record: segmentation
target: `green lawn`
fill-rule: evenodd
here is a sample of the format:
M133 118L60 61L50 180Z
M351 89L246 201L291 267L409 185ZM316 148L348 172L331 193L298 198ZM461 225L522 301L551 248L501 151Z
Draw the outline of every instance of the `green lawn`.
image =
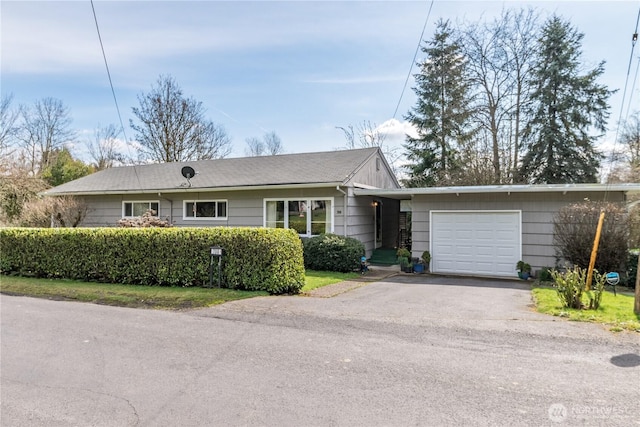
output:
M107 305L163 309L180 309L206 307L234 300L269 295L265 292L254 292L215 288L140 286L87 282L59 279L41 279L16 276L0 276L0 291L7 294L22 295L44 298L64 300L73 300ZM306 283L302 290L304 292L323 286L358 277L358 273L341 273L306 270Z
M323 271L306 270L305 286L302 288L301 292L306 292L324 286L355 278L361 276L357 273L343 273Z
M610 330L615 331L627 330L640 332L640 316L633 313L634 295L626 293L624 294L619 293L616 297L612 292L606 291L603 295L602 301L599 310L585 310L571 309L562 307L555 289L550 287L534 287L533 292L534 298L538 312L555 316L564 317L574 321L584 321L605 324L610 326Z
M67 300L74 300L109 305L165 309L179 309L205 307L211 306L229 301L269 294L265 292L254 292L215 288L139 286L129 285L108 284L59 279L41 279L12 276L0 276L0 292L15 295L24 295L45 298Z

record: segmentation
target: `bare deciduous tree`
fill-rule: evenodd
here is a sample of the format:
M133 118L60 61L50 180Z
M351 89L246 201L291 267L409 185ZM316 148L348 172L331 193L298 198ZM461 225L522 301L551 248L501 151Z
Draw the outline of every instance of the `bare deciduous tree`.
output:
M525 117L525 112L531 102L531 96L532 88L528 83L532 70L536 51L535 46L537 42L539 14L534 9L526 9L513 14L512 26L508 32L507 49L509 53L513 79L512 96L512 114L513 124L512 128L513 154L512 170L510 174L512 181L520 181L517 171L519 164L519 154L522 150L521 146L522 122Z
M21 107L21 114L22 122L19 128L18 137L29 165L31 174L37 177L46 167L50 166L52 160L51 155L55 149L60 149L65 144L72 141L75 135L71 128L71 118L69 110L62 101L54 98L46 98L36 101L32 107Z
M620 141L627 155L627 161L629 162L630 166L636 169L640 168L640 112L636 112L628 118L623 126L620 138Z
M104 127L99 127L94 130L93 139L87 141L87 147L93 161L96 170L101 170L109 168L120 163L124 163L124 155L117 150L118 137L121 132L112 124Z
M45 181L41 179L27 176L20 170L11 170L9 176L0 176L0 225L5 226L18 224L24 209L25 204L33 199L37 198L37 194L45 190L49 187Z
M201 102L184 96L181 89L173 78L169 76L160 76L156 84L149 93L138 95L140 106L132 109L137 121L130 120L130 125L137 133L136 137L145 157L156 162L167 162L223 158L231 153L231 140L223 127L204 117L205 110Z
M469 25L463 32L465 54L468 59L468 70L475 93L475 102L474 117L480 127L481 131L489 141L490 159L493 170L493 178L490 183L499 184L514 181L513 173L518 162L520 131L523 106L527 104L529 91L526 82L531 68L536 32L537 15L532 9L516 11L508 10L492 22Z
M383 147L387 134L381 133L377 125L367 120L360 122L357 126L349 125L346 127L335 127L342 131L347 143L345 148L349 149L375 147Z
M381 131L378 125L368 120L364 120L357 125L349 125L345 127L338 126L335 128L342 131L346 141L346 146L343 148L350 149L376 147L380 147L392 170L396 176L401 172L398 163L403 156L398 147L391 147L385 143L388 135Z
M251 157L255 156L272 155L282 154L285 151L280 138L275 131L264 133L262 139L255 137L250 137L245 140L247 144L246 154Z
M0 101L0 166L4 171L8 166L6 163L9 157L12 153L10 147L17 132L16 122L17 122L19 115L19 110L12 108L11 105L13 99L13 95L9 94L10 95L3 95Z
M264 155L265 149L264 144L260 138L254 137L250 137L245 140L247 144L247 148L245 152L247 156L252 157L260 156Z
M77 227L81 225L88 211L88 206L82 200L69 196L58 196L54 197L35 198L25 203L19 222L21 226L38 227Z

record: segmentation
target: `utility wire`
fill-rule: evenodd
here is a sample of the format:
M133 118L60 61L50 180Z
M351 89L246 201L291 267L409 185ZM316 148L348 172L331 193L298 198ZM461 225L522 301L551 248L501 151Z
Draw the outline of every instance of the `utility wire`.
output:
M431 13L434 2L434 0L431 0L428 12L422 30L410 67L405 80L403 88L392 118L396 117L400 104L407 86L414 65L421 45L422 43L427 24Z
M629 62L625 82L619 116L614 139L614 144L611 153L609 164L609 168L606 182L608 187L610 185L609 178L613 165L614 160L616 156L616 148L618 143L619 131L623 121L622 119L623 115L629 79L635 46L638 38L638 30L640 22L640 7L639 9L634 32L632 35L632 43ZM625 118L625 122L628 118L628 110ZM607 197L607 191L605 191L605 202ZM634 95L630 94L630 101ZM635 85L635 77L634 79L634 87Z
M630 95L625 116L625 122L627 118L628 119L630 112L633 95L635 91L636 84L640 70L640 56L639 54L636 68L635 75L633 83L631 88Z
M126 146L130 156L131 156L130 148L122 118L113 83L109 68L99 27L96 13L93 0L90 0L98 37L110 86L116 109ZM137 170L136 165L133 165L134 174L135 174L140 190L142 190L141 182Z
M623 115L625 98L627 93L627 86L631 68L632 64L634 51L635 47L638 37L638 30L640 22L640 7L639 9L634 32L632 36L632 43L627 72L627 77L625 83L623 95L622 106L619 117L618 124L618 129L622 121L622 117ZM630 94L629 106L630 108L631 100L633 97L633 88ZM625 122L628 117L629 112L629 108L627 108L627 112L625 118ZM633 85L635 88L635 77ZM616 141L617 139L617 131L616 133Z

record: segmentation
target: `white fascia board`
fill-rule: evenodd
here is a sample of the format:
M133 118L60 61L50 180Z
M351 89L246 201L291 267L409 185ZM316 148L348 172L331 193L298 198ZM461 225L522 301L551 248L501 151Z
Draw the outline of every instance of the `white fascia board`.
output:
M144 194L175 194L190 193L248 191L253 190L282 190L293 189L316 188L327 188L336 189L334 188L342 183L339 182L327 183L295 184L262 185L258 186L215 187L211 188L201 187L188 187L140 190L138 189L122 190L87 191L51 193L46 191L39 194L45 196L84 196L107 195Z
M602 184L559 184L537 185L511 185L477 186L437 187L419 188L387 189L373 190L375 189L364 189L354 188L354 194L358 196L375 196L395 198L404 198L409 199L413 196L418 195L480 194L493 193L534 193L599 192L623 191L626 192L640 192L640 183L628 183L626 184L614 184L610 185Z

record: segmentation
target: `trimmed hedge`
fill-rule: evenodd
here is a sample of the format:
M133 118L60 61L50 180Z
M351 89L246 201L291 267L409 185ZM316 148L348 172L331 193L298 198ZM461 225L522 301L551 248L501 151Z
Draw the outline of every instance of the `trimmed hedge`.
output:
M273 294L297 293L305 283L302 245L295 231L287 229L243 228L216 227L212 228L86 228L74 229L10 228L0 229L0 273L114 283L168 286L207 286L209 281L210 247L217 244L225 249L221 281L226 288L248 290L263 290ZM217 268L214 268L214 284L217 284Z
M303 240L304 252L304 259L305 267L313 270L346 272L350 272L360 268L360 259L365 253L364 245L357 239L331 234L322 234L318 236L309 238Z

